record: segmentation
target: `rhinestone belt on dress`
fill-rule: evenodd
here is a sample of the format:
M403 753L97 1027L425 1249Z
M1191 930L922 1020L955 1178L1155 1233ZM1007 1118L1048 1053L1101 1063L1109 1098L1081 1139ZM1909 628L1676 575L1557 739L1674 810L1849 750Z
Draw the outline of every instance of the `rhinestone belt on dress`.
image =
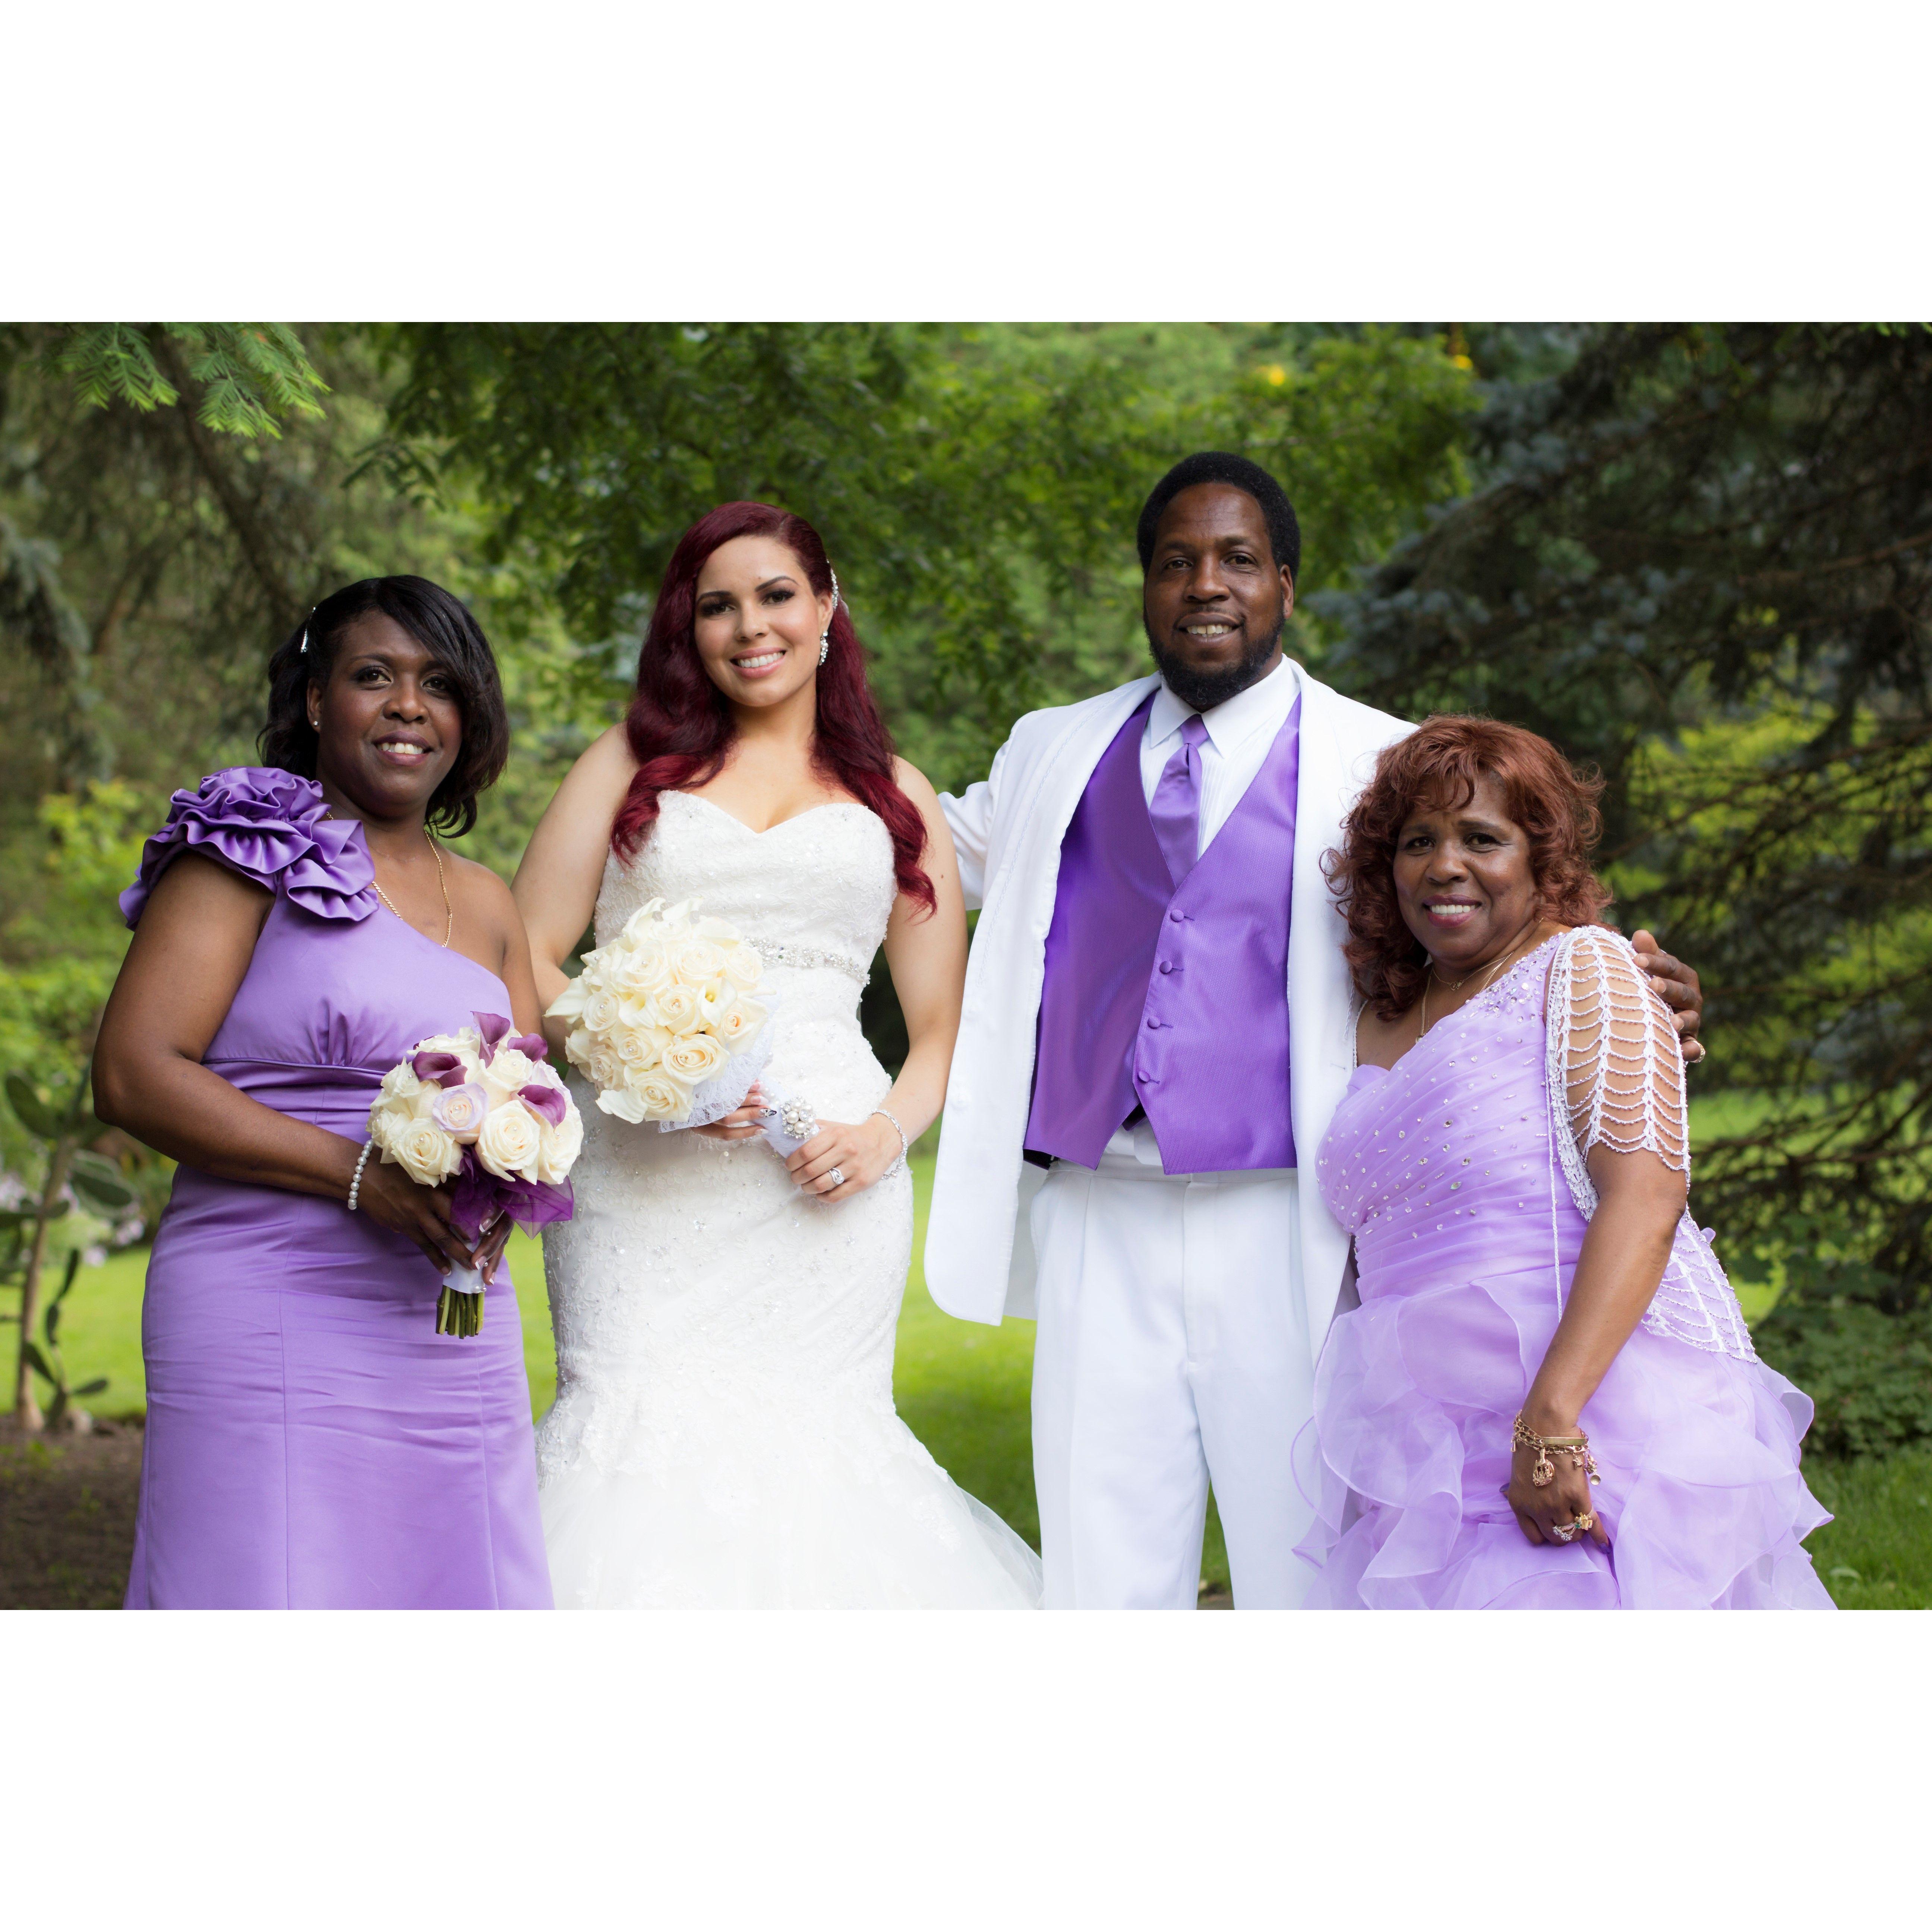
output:
M786 944L769 944L754 940L749 942L763 960L772 964L799 970L829 969L842 972L856 980L862 986L869 982L869 966L836 951Z

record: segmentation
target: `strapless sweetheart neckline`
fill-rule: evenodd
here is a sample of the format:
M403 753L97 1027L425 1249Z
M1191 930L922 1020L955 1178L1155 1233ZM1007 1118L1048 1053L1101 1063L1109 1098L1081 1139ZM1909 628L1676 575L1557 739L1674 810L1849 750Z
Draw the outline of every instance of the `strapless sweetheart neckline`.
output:
M755 838L765 838L820 812L848 808L870 814L871 808L856 800L830 801L808 808L761 830L752 827L724 808L700 794L679 791L668 794L705 806L748 836Z

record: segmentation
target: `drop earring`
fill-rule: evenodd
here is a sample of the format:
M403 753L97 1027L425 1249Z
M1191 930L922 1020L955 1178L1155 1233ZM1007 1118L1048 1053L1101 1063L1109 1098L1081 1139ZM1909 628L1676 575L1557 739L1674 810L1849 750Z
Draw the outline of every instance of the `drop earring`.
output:
M828 658L830 646L830 619L822 634L818 663L822 668ZM841 597L836 570L831 568L828 563L835 616Z

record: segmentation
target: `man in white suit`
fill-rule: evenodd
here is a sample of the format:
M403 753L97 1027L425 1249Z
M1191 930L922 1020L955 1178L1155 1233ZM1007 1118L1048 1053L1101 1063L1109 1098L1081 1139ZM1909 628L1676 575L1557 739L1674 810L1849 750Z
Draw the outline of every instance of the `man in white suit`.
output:
M1018 720L985 782L944 800L970 905L980 908L946 1106L925 1258L927 1286L940 1307L968 1320L1036 1315L1033 1444L1049 1607L1192 1607L1210 1480L1226 1533L1234 1597L1243 1608L1297 1606L1309 1573L1293 1552L1312 1516L1292 1470L1292 1444L1311 1413L1315 1362L1348 1274L1349 1240L1298 1174L1298 1154L1312 1159L1351 1076L1351 988L1342 921L1320 863L1382 748L1412 728L1328 689L1280 652L1300 549L1294 513L1276 481L1244 458L1207 452L1178 464L1150 494L1138 525L1145 626L1160 675ZM1700 1004L1694 975L1651 949L1653 976L1694 1033Z

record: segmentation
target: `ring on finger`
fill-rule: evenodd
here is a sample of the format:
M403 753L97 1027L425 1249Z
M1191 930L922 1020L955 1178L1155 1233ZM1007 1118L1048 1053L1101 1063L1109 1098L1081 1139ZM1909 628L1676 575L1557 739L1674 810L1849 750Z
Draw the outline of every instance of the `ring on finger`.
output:
M1578 1533L1578 1526L1574 1522L1565 1525L1551 1526L1548 1532L1555 1540L1565 1544L1573 1540Z
M844 1184L844 1178L840 1168L835 1166L825 1177L827 1184L825 1191L828 1192L835 1190Z

